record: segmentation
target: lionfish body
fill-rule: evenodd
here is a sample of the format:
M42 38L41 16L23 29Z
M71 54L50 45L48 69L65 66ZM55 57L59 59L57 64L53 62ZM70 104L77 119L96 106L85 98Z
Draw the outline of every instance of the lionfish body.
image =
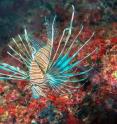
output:
M32 96L36 99L42 96L46 97L47 93L46 90L49 88L53 90L54 92L59 94L72 93L73 89L74 88L78 90L79 86L73 85L81 81L87 80L87 76L81 79L77 79L73 77L86 74L93 68L91 67L84 71L79 72L75 72L74 73L73 68L77 67L81 62L95 52L95 50L90 53L80 60L73 62L72 62L74 59L84 47L91 39L93 37L93 33L92 36L76 51L74 51L74 55L70 56L70 51L72 51L73 46L77 39L83 29L83 26L74 39L67 50L67 47L66 47L70 38L73 27L72 26L73 21L74 17L74 6L71 7L73 7L73 11L69 27L65 28L58 43L56 50L55 51L53 46L54 38L54 29L55 17L54 19L51 26L51 33L49 30L48 35L48 39L47 43L43 43L38 41L33 38L30 37L25 28L24 35L22 36L18 35L19 41L16 41L14 38L13 41L16 47L15 48L10 45L9 46L11 50L14 54L11 54L9 51L8 53L10 56L19 61L26 67L26 70L23 70L18 67L12 66L8 64L4 63L0 63L0 69L4 71L9 72L9 74L1 73L0 74L0 79L3 80L7 80L11 79L16 80L24 80L29 81L29 85L28 86L26 86L30 88L32 92ZM60 50L60 45L64 42L64 44L62 50ZM65 36L66 34L67 32L67 36Z

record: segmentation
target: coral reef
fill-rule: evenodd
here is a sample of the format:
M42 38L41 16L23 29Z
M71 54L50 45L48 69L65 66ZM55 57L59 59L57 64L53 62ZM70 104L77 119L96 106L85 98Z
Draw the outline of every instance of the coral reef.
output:
M59 34L68 24L68 21L71 17L71 5L73 4L76 10L74 24L75 30L72 38L74 38L76 34L75 33L80 29L80 25L83 24L84 28L76 43L80 47L86 40L90 36L93 31L95 31L95 35L92 40L85 48L77 57L78 59L81 58L91 51L96 47L98 47L98 51L86 61L82 63L87 65L93 63L94 67L93 71L89 73L89 77L84 86L77 91L73 94L69 95L57 96L50 92L49 91L47 99L42 97L38 100L32 99L30 92L25 89L27 82L23 81L0 81L0 124L45 124L47 123L54 124L116 124L117 122L117 48L117 7L116 9L117 4L116 0L109 1L105 0L67 0L69 1L61 0L21 0L1 0L0 3L0 55L1 62L8 62L14 65L16 64L20 67L20 63L18 63L12 59L7 55L7 43L11 41L11 37L16 37L17 34L22 34L24 27L28 28L36 38L45 38L45 28L44 24L45 20L45 16L51 20L56 13L57 18L56 25L60 29L56 32ZM77 48L74 44L74 50Z

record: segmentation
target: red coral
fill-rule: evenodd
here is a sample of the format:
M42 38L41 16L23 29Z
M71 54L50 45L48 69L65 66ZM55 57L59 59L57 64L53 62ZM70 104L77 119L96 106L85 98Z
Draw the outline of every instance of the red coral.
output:
M112 39L111 37L111 42L113 43L117 43L117 37L113 37Z
M16 106L12 104L9 104L8 107L8 111L10 115L16 115L17 114L16 110Z
M4 113L5 111L3 107L1 105L0 107L0 115Z
M0 85L0 93L3 93L4 91L4 86L2 85Z
M18 88L22 90L23 89L24 89L27 83L26 81L18 81L17 84Z

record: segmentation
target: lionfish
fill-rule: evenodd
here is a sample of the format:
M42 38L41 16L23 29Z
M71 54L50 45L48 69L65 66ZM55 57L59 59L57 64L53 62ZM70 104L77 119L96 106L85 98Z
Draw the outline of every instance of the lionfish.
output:
M85 74L86 74L92 70L93 66L92 66L84 71L76 72L73 71L73 68L77 67L82 61L86 59L93 54L96 50L96 49L84 57L80 60L75 60L74 62L74 59L79 53L87 44L91 39L93 37L94 33L92 33L91 37L76 51L74 51L74 55L70 56L70 52L73 51L73 46L76 41L81 33L83 29L83 25L80 30L77 34L72 42L68 48L67 46L68 42L71 36L71 35L73 28L74 13L75 11L73 4L72 6L73 11L72 13L70 23L68 27L64 29L62 33L56 49L57 50L54 50L55 30L54 26L55 24L56 17L55 16L52 22L51 25L47 25L51 27L51 32L49 29L48 35L48 39L46 43L37 41L37 39L31 38L26 29L24 29L24 35L18 35L18 37L19 41L18 41L14 38L12 38L13 43L15 46L14 48L12 45L8 45L10 49L11 52L7 52L10 56L22 63L24 65L25 65L26 69L10 65L11 64L4 63L0 63L0 70L3 70L0 74L0 80L24 80L29 82L27 87L31 90L33 98L38 99L40 96L45 97L47 96L48 92L45 90L49 88L56 93L60 94L72 93L74 87L76 89L80 88L79 86L73 85L78 83L87 79L87 76L84 77L79 79L73 77L77 76L81 76ZM64 43L64 44L60 50L60 46Z

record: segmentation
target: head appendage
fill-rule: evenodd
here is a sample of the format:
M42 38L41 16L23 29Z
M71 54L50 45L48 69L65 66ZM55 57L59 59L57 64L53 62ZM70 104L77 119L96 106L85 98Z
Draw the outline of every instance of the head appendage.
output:
M78 66L78 64L79 64L84 60L88 58L90 56L94 54L97 50L97 48L90 53L84 57L80 60L73 63L74 64L67 65L65 66L63 71L60 72L62 73L68 71L72 69L76 66Z
M12 40L17 47L19 51L22 55L23 56L25 56L27 61L29 61L30 62L32 58L31 56L27 56L27 55L19 46L17 41L13 38L12 39Z
M8 45L9 47L14 53L12 54L9 52L6 53L9 55L16 60L17 60L21 63L26 65L25 66L29 69L30 67L30 63L32 58L27 48L27 45L24 44L23 40L20 35L18 35L19 39L19 41L16 41L16 39L12 38L13 43L14 43L18 50L17 51L15 47L14 49L11 45ZM27 80L29 79L29 75L28 73L30 72L26 72L25 70L25 72L19 69L19 67L15 67L5 63L2 63L0 67L1 70L9 72L11 74L5 74L5 72L1 73L1 75L0 79L8 79L23 80ZM20 43L25 50L24 52L20 47L18 43ZM25 39L24 41L26 41Z
M29 48L29 54L30 56L33 50L32 47L30 43L30 38L29 40L28 34L26 28L24 30L25 41L26 40L28 48Z
M10 65L6 63L0 63L0 69L4 70L5 71L12 72L10 73L14 72L18 74L21 74L26 75L26 73L25 72L20 70L19 67L15 67Z
M60 66L61 65L60 69L61 68L63 68L67 66L68 66L69 63L74 59L77 54L78 56L78 54L88 43L94 35L94 32L91 36L80 48L69 58L67 60L65 59L68 54L66 54L61 58L59 62L57 62L57 65ZM78 60L77 63L80 63ZM95 51L95 50L94 49L94 51ZM69 52L69 51L68 50L68 52ZM91 53L92 55L92 52ZM59 58L58 57L58 59L59 59ZM56 61L55 62L56 64ZM64 64L63 65L63 63L64 63ZM53 65L54 65L54 64L53 63ZM69 67L67 67L67 68L68 68ZM63 71L62 72L63 74Z
M30 54L29 50L31 46L31 44L29 47L29 42L27 41L28 39L27 32L25 28L25 35L26 39L25 37L24 42L23 40L21 36L19 34L18 36L20 40L17 42L13 37L12 39L15 45L18 49L18 53L10 44L9 47L14 53L15 54L18 56L17 58L14 54L13 56L9 51L8 53L9 55L16 59L25 64L28 69L30 67L30 63L32 59L31 52ZM18 43L20 43L22 46L24 50L25 48L25 51L24 51L20 48ZM26 46L24 43L25 40L26 44ZM27 48L28 46L28 50Z
M81 72L77 72L75 73L71 72L71 70L66 71L63 75L63 73L59 73L62 75L58 77L63 78L69 78L77 76L79 76L89 73L93 68L93 66L90 67L90 68L86 70ZM57 76L56 74L55 76Z
M18 36L22 45L22 47L24 47L26 54L27 55L28 55L31 60L32 58L32 57L30 53L29 52L29 51L23 41L22 37L19 35Z
M22 64L23 64L23 61L20 60L22 59L20 59L17 57L16 57L9 52L7 50L7 54L13 58L14 59L18 61Z
M1 73L0 74L0 80L11 79L20 80L24 80L22 79L27 80L28 78L28 74L25 72L21 70L17 67L15 67L5 63L1 63L3 64L0 64L0 69L4 71L6 71ZM6 72L10 73L8 74L4 73Z
M84 28L82 24L81 26L81 29L80 30L77 34L72 43L69 47L67 51L66 50L66 54L68 54L72 48L77 39L82 32L83 28Z
M94 50L90 53L84 57L82 59L71 64L69 64L79 53L88 43L92 38L94 35L94 33L92 33L91 37L73 54L73 56L67 58L67 56L70 52L72 49L73 45L76 41L78 37L81 33L83 29L83 25L80 30L77 34L73 40L73 41L70 46L66 52L63 52L64 51L67 44L71 35L72 24L74 16L74 11L72 14L71 24L70 22L70 27L63 30L63 34L62 34L61 38L57 47L57 49L53 57L49 67L50 67L48 71L48 74L49 72L51 76L52 75L51 72L54 71L53 68L57 68L60 69L58 73L59 74L54 74L53 78L55 79L49 80L48 81L50 86L58 89L61 91L62 89L57 85L63 86L63 90L65 87L69 87L74 88L74 86L68 86L70 85L65 83L69 82L74 83L78 83L84 81L89 77L87 76L83 77L85 78L77 79L70 79L70 78L75 76L87 74L88 72L92 70L92 66L91 68L86 70L87 71L80 72L74 73L76 74L68 72L69 71L70 71L84 60L86 59L93 54L96 50L96 49ZM61 51L56 60L57 53L59 49L64 36L66 31L68 31L68 35L65 41L65 43L62 50ZM76 85L75 89L81 88L79 86L77 87ZM64 53L64 56L63 54ZM62 58L61 56L62 55ZM61 79L62 78L64 79ZM52 81L53 80L53 83Z
M94 35L94 32L93 32L90 38L77 50L75 54L74 52L74 55L67 60L66 64L67 66L70 62L71 61L72 61L75 56L84 48L84 46L88 44L88 43ZM81 29L76 36L69 48L65 54L62 58L60 62L59 61L58 65L62 64L62 62L65 62L63 61L66 56L67 55L68 55L71 50L73 45L77 38L79 36L83 29L83 25L81 28ZM53 65L57 62L55 60L54 64L53 62L55 59L57 52L60 46L60 41L58 47L59 46L57 49L56 53L55 54L51 63L51 65ZM58 57L59 58L62 52L62 50ZM75 14L72 14L72 18L73 16ZM70 19L73 20L73 19L74 18ZM59 40L61 41L63 40ZM65 30L64 29L64 31L65 31ZM63 47L63 49L64 49L64 48ZM95 51L95 50L94 49L94 51ZM50 65L50 67L51 67L51 66Z
M49 44L50 48L50 51L49 62L50 64L50 61L52 57L51 58L53 49L54 36L54 31L55 33L54 28L54 27L56 16L55 16L53 20L52 27L52 33L51 40L49 40L47 44ZM48 70L49 66L49 63L48 66L46 70Z
M71 32L73 27L72 26L74 18L74 13L75 9L74 11L74 6L72 6L73 10L72 16L71 19L69 28L66 28L64 29L61 37L59 43L57 47L57 49L53 57L51 62L50 63L49 67L51 67L52 63L53 64L56 57L56 56L61 44L66 31L68 31L68 34L66 39L65 42L64 46L59 55L58 58L61 56L67 44L67 42L68 42L71 35Z
M70 26L68 30L68 35L65 41L65 43L62 50L61 51L59 55L60 57L62 55L69 40L70 39L73 26L72 27L74 18L74 10L75 12L74 7L72 4L73 11L70 23Z
M30 65L30 63L20 54L22 53L18 53L11 45L8 45L11 50L17 55L21 58L22 62L27 66L25 67L29 67Z

